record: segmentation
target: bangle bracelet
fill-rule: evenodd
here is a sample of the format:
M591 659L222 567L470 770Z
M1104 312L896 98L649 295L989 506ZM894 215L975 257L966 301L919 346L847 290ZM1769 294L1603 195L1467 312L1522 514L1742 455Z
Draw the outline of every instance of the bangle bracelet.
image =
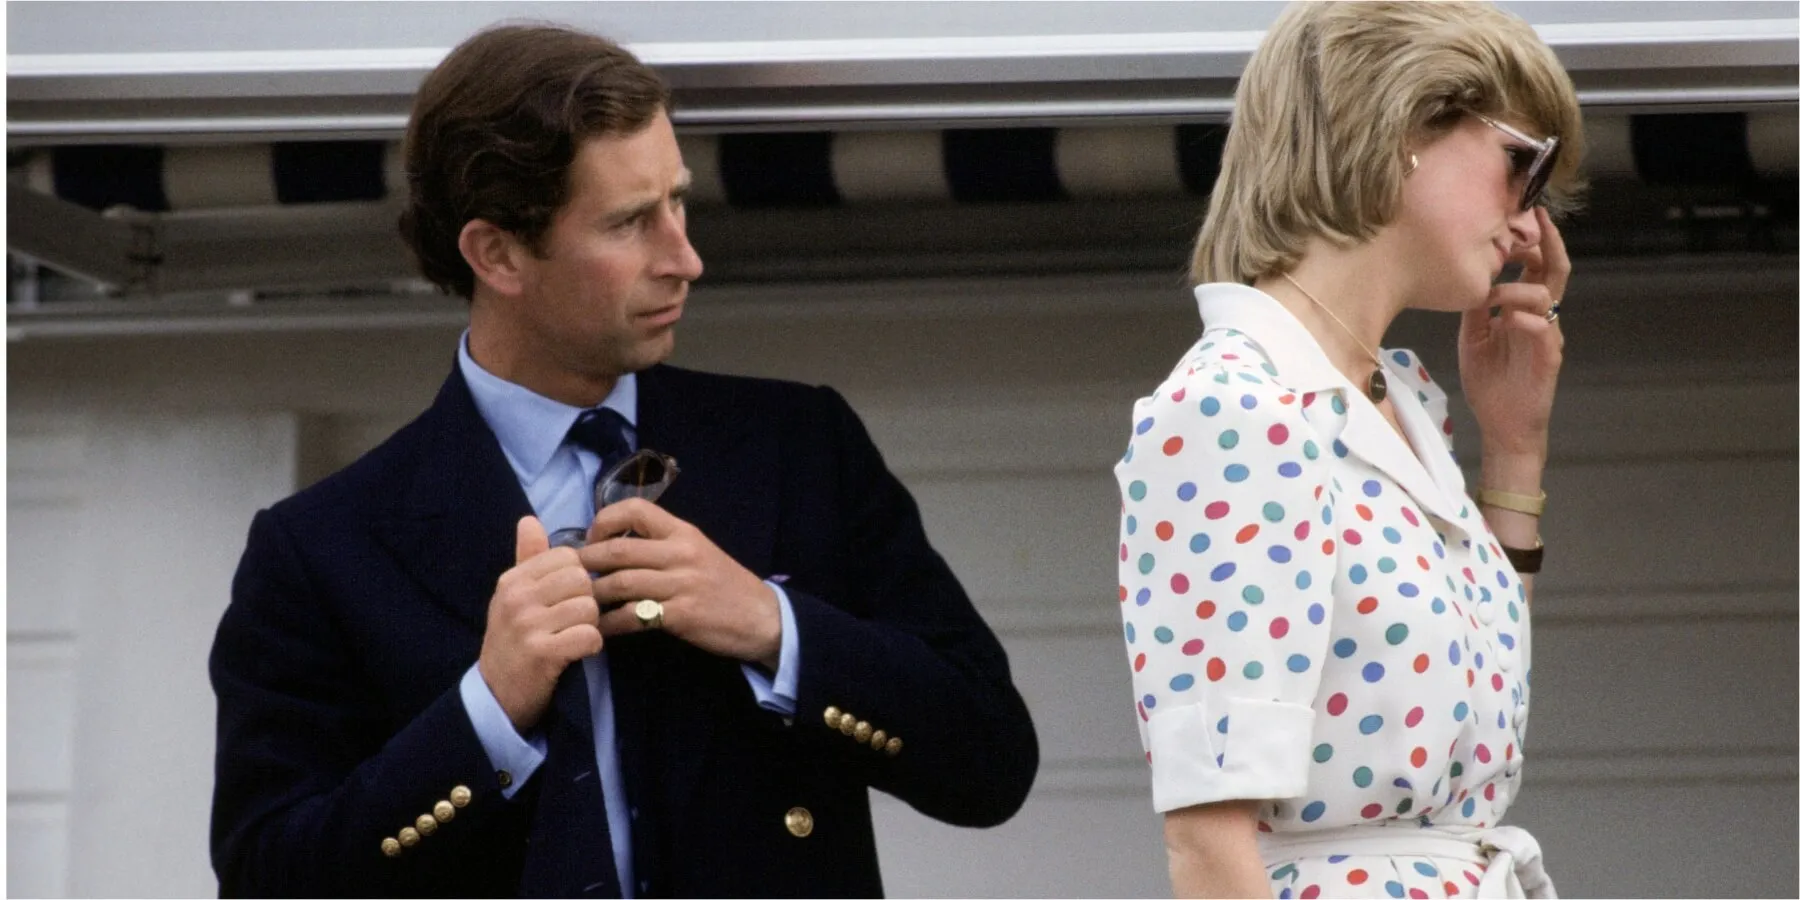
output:
M1535 496L1482 488L1478 488L1475 500L1480 504L1517 512L1533 516L1542 516L1548 497L1542 490Z
M1544 551L1544 545L1540 536L1532 549L1520 549L1501 545L1501 549L1518 574L1536 574L1541 570Z

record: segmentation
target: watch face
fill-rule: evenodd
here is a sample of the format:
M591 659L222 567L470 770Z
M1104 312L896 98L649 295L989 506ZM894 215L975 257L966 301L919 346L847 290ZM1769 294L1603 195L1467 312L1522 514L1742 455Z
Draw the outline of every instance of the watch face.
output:
M596 510L628 498L640 498L655 503L674 481L680 470L674 458L653 450L643 449L632 454L614 465L596 480L594 497Z

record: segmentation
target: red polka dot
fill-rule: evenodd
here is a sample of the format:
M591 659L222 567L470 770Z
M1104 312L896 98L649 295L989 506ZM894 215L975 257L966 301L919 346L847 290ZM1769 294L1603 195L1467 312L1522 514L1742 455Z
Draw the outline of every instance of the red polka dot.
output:
M1146 654L1140 653L1134 658L1133 665L1134 671L1141 672L1147 661Z
M1123 603L1126 601L1128 593L1126 587L1120 584L1119 591L1119 602Z
M1171 540L1174 535L1174 526L1172 522L1168 521L1162 521L1157 523L1154 530L1157 537L1161 540L1166 541Z
M1238 532L1235 539L1238 544L1245 544L1254 539L1260 530L1259 525L1253 523L1247 525Z
M1164 442L1162 449L1163 453L1168 456L1173 456L1179 453L1183 446L1183 439L1179 436L1173 436Z
M1425 368L1422 364L1415 367L1421 381L1429 383L1432 380Z
M1475 678L1473 668L1466 670L1467 680L1467 685L1471 687L1474 684Z
M1457 896L1460 892L1460 888L1453 882L1447 881L1443 883L1446 896Z
M1229 504L1224 501L1216 501L1207 505L1204 510L1205 514L1208 519L1216 520L1224 517L1229 514L1230 508Z
M1428 759L1428 753L1424 747L1415 747L1411 753L1410 758L1410 762L1414 768L1422 768L1426 763Z
M1289 631L1289 625L1288 620L1284 617L1277 617L1269 624L1269 632L1272 637L1278 639L1285 637Z
M1129 553L1127 545L1122 543L1120 550L1120 560L1125 561L1129 559Z
M1170 584L1172 591L1178 595L1187 593L1190 587L1190 582L1187 575L1178 573L1171 577Z
M1196 616L1201 619L1210 619L1216 611L1216 604L1210 600L1203 600L1196 606Z
M1343 539L1346 544L1353 545L1360 545L1362 542L1362 538L1359 532L1354 529L1345 529L1343 533Z
M1354 508L1359 517L1366 521L1373 521L1373 512L1369 507L1363 504L1356 504Z
M1486 787L1483 792L1485 799L1492 801L1495 799L1496 791L1496 787L1493 783L1489 783Z
M1184 400L1186 392L1184 387L1174 392L1171 396L1171 400L1174 402L1179 402Z
M1413 668L1416 673L1424 673L1429 667L1430 660L1428 654L1419 654L1415 659L1413 663Z
M1371 613L1377 609L1379 605L1379 601L1374 596L1369 596L1361 599L1356 606L1356 610L1360 613L1366 615Z
M1488 747L1484 744L1478 744L1475 749L1474 755L1477 760L1485 764L1491 761L1492 755Z
M1446 435L1452 434L1452 422L1447 418L1444 423L1443 429Z
M1504 755L1507 760L1511 760L1514 755L1514 745L1510 743L1506 746Z
M1416 557L1416 562L1420 569L1425 571L1429 571L1431 567L1429 562L1423 555Z
M1330 715L1335 716L1341 715L1347 709L1347 695L1340 692L1332 695L1327 702L1327 710Z
M1316 394L1312 392L1308 392L1303 395L1302 400L1302 407L1308 407L1316 400Z
M1475 583L1475 578L1470 568L1464 567L1461 572L1470 583Z
M1497 692L1503 690L1504 682L1502 676L1498 673L1494 673L1491 678L1491 685L1493 690Z
M1227 668L1225 662L1217 656L1207 662L1206 672L1209 680L1216 682L1222 680L1225 676Z
M1271 444L1278 445L1284 444L1289 439L1289 429L1284 425L1278 423L1270 427L1268 431L1268 439Z
M1321 886L1314 884L1306 887L1298 896L1304 900L1313 900L1321 895Z
M1277 401L1283 405L1292 405L1295 401L1296 397L1292 392L1281 395Z
M1143 704L1140 700L1137 704L1137 711L1141 719L1147 722L1149 717ZM1147 762L1149 757L1147 752L1146 756Z
M1407 714L1405 718L1405 723L1407 727L1415 727L1422 721L1424 714L1424 710L1420 707L1414 706Z
M1350 870L1346 876L1346 881L1352 885L1360 885L1366 882L1369 876L1367 871L1360 868Z
M1409 897L1415 900L1427 900L1429 894L1423 890L1418 888L1413 888L1408 891Z
M1402 507L1402 515L1412 526L1417 527L1420 525L1420 521L1410 507Z
M1328 556L1333 554L1335 550L1335 542L1330 539L1326 539L1321 546L1322 553Z
M1238 355L1229 353L1221 354L1221 358L1225 360L1236 360L1240 358Z
M1383 809L1382 805L1377 803L1371 803L1362 808L1361 813L1362 817L1366 819L1374 819L1380 817Z
M1197 656L1204 650L1204 640L1196 638L1188 641L1183 644L1181 651L1184 655L1191 656Z
M1294 531L1295 540L1305 541L1310 533L1310 521L1302 521L1296 527Z
M1466 870L1464 874L1466 880L1467 880L1474 886L1479 887L1480 879L1477 871L1472 871Z

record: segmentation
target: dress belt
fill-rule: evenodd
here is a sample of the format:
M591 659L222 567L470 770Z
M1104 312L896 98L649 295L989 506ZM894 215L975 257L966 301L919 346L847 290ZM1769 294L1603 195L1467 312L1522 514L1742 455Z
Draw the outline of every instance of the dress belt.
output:
M1321 858L1339 855L1366 856L1420 856L1450 859L1487 866L1474 895L1478 898L1556 898L1554 886L1543 868L1540 845L1525 829L1509 826L1478 828L1467 826L1438 825L1427 828L1403 825L1387 826L1360 825L1312 831L1261 833L1257 837L1264 862L1274 864L1305 858Z

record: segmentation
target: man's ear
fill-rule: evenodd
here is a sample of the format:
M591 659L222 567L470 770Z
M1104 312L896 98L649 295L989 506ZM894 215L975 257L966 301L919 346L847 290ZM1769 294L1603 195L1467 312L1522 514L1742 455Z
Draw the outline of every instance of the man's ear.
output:
M458 248L472 270L476 280L501 296L517 296L524 291L524 268L530 251L511 233L483 219L473 219L466 223L459 235Z

